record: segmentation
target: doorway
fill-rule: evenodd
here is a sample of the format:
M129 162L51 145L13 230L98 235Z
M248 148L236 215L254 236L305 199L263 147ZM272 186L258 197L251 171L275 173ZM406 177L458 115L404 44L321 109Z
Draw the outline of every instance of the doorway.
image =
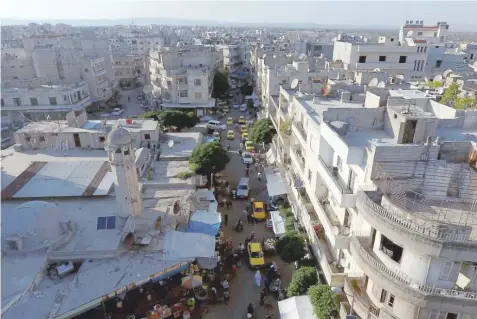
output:
M81 147L81 145L80 138L78 133L74 133L73 135L75 147Z
M402 140L402 144L413 143L413 141L417 124L417 120L409 120L405 122L404 132Z

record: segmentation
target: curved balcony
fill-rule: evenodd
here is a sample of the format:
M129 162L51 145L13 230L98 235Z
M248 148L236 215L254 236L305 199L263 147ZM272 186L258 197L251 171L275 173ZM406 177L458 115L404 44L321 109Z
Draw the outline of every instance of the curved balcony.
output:
M438 232L435 227L436 223L431 224L424 224L408 218L396 211L388 210L372 199L369 192L359 190L356 206L363 215L369 224L381 232L392 240L402 243L406 246L412 247L416 251L428 255L454 259L463 258L460 260L472 260L477 259L477 241L466 235ZM456 255L455 251L459 251L462 255Z
M368 245L368 238L356 237L352 237L350 248L353 257L364 272L374 281L380 286L389 291L397 297L405 301L420 307L427 307L431 308L438 307L442 307L450 311L460 313L477 313L477 293L450 289L438 288L414 282L413 279L398 270L391 269L379 260Z

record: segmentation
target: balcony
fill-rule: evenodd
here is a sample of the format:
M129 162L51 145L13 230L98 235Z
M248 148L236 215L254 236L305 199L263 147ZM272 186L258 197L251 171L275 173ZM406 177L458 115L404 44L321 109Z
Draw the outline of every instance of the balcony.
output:
M333 168L327 165L319 155L318 167L318 171L322 179L327 186L327 187L337 201L340 206L349 208L355 206L356 199L352 189L345 184L339 177L337 172L333 170Z
M365 285L364 284L364 277L346 277L344 285L344 292L347 294L349 302L353 305L353 310L359 317L363 318L372 319L376 319L380 317L380 308L375 306L374 304L367 294Z
M296 121L293 121L292 124L292 129L300 142L301 142L303 147L305 147L306 146L307 136L306 132L301 123Z
M439 225L435 222L421 220L419 221L412 219L412 214L406 214L391 207L384 208L381 204L383 197L385 198L387 202L392 203L386 196L380 196L377 192L368 192L361 189L358 193L356 205L359 211L371 226L375 228L392 240L402 243L407 246L412 246L414 250L423 254L442 257L455 256L457 252L467 256L460 260L470 260L475 259L477 244L476 240L467 236L451 233L439 232Z
M438 288L417 283L410 277L396 269L392 269L379 260L369 246L369 242L368 238L358 237L353 236L351 242L350 251L354 259L362 270L374 281L380 286L389 291L397 297L405 301L420 307L429 307L438 306L444 308L450 312L454 312L477 313L477 293L452 289Z
M303 151L301 149L298 145L294 145L291 149L290 156L291 159L293 164L298 168L302 179L304 179L305 173L305 159L303 155Z

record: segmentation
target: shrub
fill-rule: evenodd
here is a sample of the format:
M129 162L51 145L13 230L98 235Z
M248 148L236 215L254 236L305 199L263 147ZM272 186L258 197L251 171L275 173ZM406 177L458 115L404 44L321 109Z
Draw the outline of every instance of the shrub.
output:
M330 286L318 284L310 287L308 291L309 298L314 310L314 312L318 319L328 319L332 316L336 315L338 310L338 302L337 295L332 292Z
M293 273L292 279L287 289L287 296L289 297L302 295L306 293L311 286L318 284L318 278L316 269L313 267L300 267L297 271Z
M289 263L300 260L305 256L307 252L305 248L306 243L305 238L301 235L295 232L289 232L277 241L276 248L277 252L284 261Z
M192 177L193 173L189 171L183 171L179 173L175 176L180 179L185 180L191 177Z

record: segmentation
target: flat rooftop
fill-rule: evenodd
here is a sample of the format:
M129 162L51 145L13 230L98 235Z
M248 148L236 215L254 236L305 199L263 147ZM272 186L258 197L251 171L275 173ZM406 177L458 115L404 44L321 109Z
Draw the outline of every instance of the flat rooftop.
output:
M87 84L83 82L81 82L76 84L62 85L43 85L32 89L26 88L2 88L2 94L16 94L21 93L44 92L66 92L84 88Z
M160 143L161 154L160 157L162 159L179 159L188 160L193 150L196 146L202 142L202 134L197 132L183 132L179 133L167 133L165 142ZM174 141L173 147L169 147L168 144L170 140Z
M429 98L427 94L425 92L415 89L407 89L405 90L389 90L389 96L392 97L400 97L406 99L420 99Z

